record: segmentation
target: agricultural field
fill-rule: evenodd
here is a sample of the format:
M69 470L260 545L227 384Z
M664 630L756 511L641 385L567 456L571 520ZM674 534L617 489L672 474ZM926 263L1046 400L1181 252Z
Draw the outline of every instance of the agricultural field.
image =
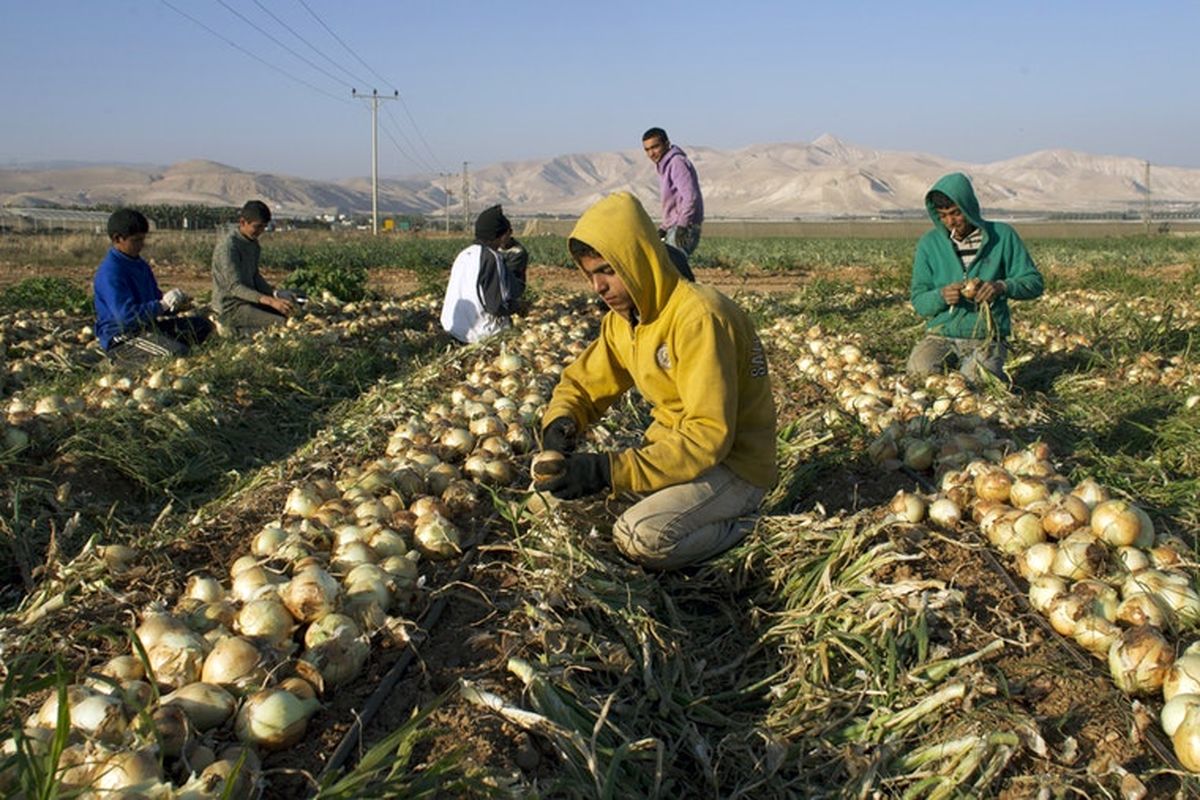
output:
M541 413L560 371L596 333L602 316L555 236L530 239L532 310L501 337L473 347L452 346L437 326L441 281L461 241L279 234L264 239L269 278L305 284L314 299L302 318L250 340L217 339L188 358L114 373L89 337L87 278L104 249L94 236L0 239L3 433L0 462L0 797L498 797L945 798L1190 797L1200 791L1200 669L1196 539L1200 526L1200 236L1029 239L1048 282L1043 299L1013 304L1012 385L972 390L953 376L913 383L902 372L921 325L906 300L912 239L705 239L696 256L698 279L719 285L754 316L768 350L777 404L779 478L750 537L709 564L672 574L647 573L620 558L608 532L630 498L556 503L528 490ZM146 248L162 283L204 296L211 237L161 233ZM649 414L635 396L615 406L584 446L599 451L636 444Z

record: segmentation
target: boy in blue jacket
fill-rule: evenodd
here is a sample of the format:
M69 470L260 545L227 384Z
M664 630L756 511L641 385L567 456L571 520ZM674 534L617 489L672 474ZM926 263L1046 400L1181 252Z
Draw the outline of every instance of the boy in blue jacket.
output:
M926 321L926 334L913 349L906 364L909 375L923 377L947 367L957 367L970 383L976 383L986 372L1007 383L1004 367L1007 337L1012 333L1007 298L1022 300L1037 298L1043 291L1043 279L1016 231L1008 224L983 219L970 179L960 173L951 173L939 179L925 197L926 207L935 227L920 238L914 259L910 290L911 304Z
M191 346L202 342L213 329L209 319L197 316L186 317L170 316L184 309L190 301L187 295L177 288L162 294L148 263L140 257L149 229L148 219L135 209L125 208L116 211L109 218L107 228L112 247L98 268L94 280L94 305L97 317L95 331L100 344L112 360L126 362L138 362L161 356L182 356L188 353Z

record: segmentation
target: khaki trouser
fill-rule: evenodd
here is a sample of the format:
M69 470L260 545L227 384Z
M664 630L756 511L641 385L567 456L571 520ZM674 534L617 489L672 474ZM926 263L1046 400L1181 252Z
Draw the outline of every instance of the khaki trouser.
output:
M1006 348L1004 340L986 341L982 339L956 338L927 334L914 347L909 356L906 369L908 374L914 377L925 377L933 373L956 367L971 384L977 382L984 370L1006 383L1010 380L1004 371Z
M220 321L223 326L236 334L246 334L275 325L286 322L287 317L263 305L247 303L238 303L232 310L221 315Z
M753 527L755 519L749 516L761 503L765 490L742 479L725 466L719 465L690 482L668 487L649 495L627 510L616 522L613 529L614 543L625 556L649 569L671 570L697 563L725 551L741 540Z

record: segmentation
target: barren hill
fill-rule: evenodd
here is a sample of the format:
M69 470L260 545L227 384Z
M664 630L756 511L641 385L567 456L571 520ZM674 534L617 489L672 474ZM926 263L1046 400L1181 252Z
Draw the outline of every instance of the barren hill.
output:
M969 164L923 153L873 150L825 135L810 143L765 144L727 151L680 143L697 165L709 217L764 219L874 215L919 210L928 186L945 172L964 171L972 177L985 210L1016 212L1110 212L1138 208L1147 198L1143 160L1051 149L987 164ZM130 166L79 166L57 169L0 169L0 203L7 205L87 205L100 203L240 205L247 198L263 198L284 216L367 211L371 206L370 180L362 177L333 182L246 171L212 161L192 160L162 168ZM629 190L641 197L653 214L657 212L657 185L652 166L639 150L563 155L548 159L498 163L471 173L473 209L501 201L512 215L577 214L598 198L614 191ZM380 208L386 212L440 214L446 200L439 177L418 177L380 182ZM1151 196L1157 205L1200 206L1200 169L1154 166L1151 173ZM461 213L456 180L451 184L450 214Z

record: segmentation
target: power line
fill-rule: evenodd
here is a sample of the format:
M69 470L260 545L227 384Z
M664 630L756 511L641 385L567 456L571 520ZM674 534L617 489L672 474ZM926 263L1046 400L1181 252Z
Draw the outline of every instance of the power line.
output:
M259 8L328 63L348 76L359 85L365 85L369 82L362 79L328 56L267 7L259 0L252 0Z
M394 85L376 71L359 56L357 52L348 46L316 13L305 0L297 0L308 12L331 36L335 40L383 85ZM441 167L440 161L433 152L412 115L401 94L400 101L409 120L435 165Z
M438 172L437 168L424 160L403 130L398 121L392 113L390 107L384 107L389 118L395 126L397 131L413 151L414 157L410 159L423 169L432 172ZM402 96L400 96L401 103L403 103Z
M344 80L296 51L278 39L222 0L216 0L216 2L280 47L310 66L333 80L342 84L353 89L353 84Z
M300 84L340 103L351 103L344 98L333 94L269 62L221 34L191 15L173 5L167 0L160 0L161 3L180 15L191 21L230 46L271 69Z

